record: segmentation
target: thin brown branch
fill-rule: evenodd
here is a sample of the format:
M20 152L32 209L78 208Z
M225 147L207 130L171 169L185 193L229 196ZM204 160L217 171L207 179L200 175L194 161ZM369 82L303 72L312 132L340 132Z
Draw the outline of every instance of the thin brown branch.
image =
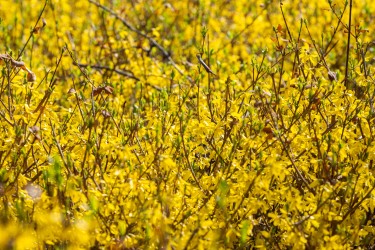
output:
M139 81L140 79L135 76L133 75L135 74L126 71L114 68L110 68L109 66L95 65L83 64L76 62L73 63L77 65L77 66L85 68L90 67L97 70L105 70L112 71L120 75L125 76L132 79Z
M145 38L163 54L163 55L180 74L187 77L187 78L190 82L194 81L182 71L175 62L172 58L169 52L154 39L145 33L137 29L124 18L119 16L116 12L109 8L105 6L104 6L97 2L92 0L89 0L89 2L95 5L105 11L109 13L117 19L121 21L128 29Z

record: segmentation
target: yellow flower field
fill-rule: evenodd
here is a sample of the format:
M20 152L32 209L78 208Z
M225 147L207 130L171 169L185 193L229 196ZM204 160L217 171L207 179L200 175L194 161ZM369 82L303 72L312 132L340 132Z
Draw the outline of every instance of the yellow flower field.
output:
M375 17L375 3L371 1L320 1L316 0L282 1L224 1L192 0L188 1L44 0L2 0L0 4L0 65L1 69L0 116L0 249L352 249L373 249L375 245L375 103L374 67L375 49L373 24Z

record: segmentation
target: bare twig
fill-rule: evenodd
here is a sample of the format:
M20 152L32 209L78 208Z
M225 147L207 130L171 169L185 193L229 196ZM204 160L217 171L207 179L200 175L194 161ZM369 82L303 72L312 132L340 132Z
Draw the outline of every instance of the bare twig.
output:
M67 169L68 173L71 174L71 172L65 159L64 154L61 147L56 135L54 127L52 123L51 119L49 119L51 128L52 130L53 139L55 143L57 148L58 148L59 153L62 160L66 169Z
M346 58L345 75L345 86L348 87L348 72L349 64L350 46L351 29L351 25L352 7L352 0L350 0L349 9L349 19L348 34L347 49Z
M117 19L121 21L128 29L145 38L154 46L159 49L159 50L168 60L172 65L181 75L186 76L189 81L193 82L192 78L186 75L185 74L178 66L174 61L171 56L169 52L154 39L143 32L137 29L124 18L120 17L116 12L109 8L105 6L104 6L97 2L92 0L89 0L89 2L109 13Z
M17 58L17 62L20 59L26 47L34 33L35 29L37 28L38 22L39 22L48 2L48 0L46 0L43 7L35 24L33 29L32 29L28 38L28 39L19 53L18 57Z
M90 67L94 69L101 70L105 70L112 71L120 75L125 76L132 79L139 81L140 79L138 78L132 73L122 70L114 68L110 68L109 66L95 65L83 64L76 62L73 63L77 65L77 66L85 68Z

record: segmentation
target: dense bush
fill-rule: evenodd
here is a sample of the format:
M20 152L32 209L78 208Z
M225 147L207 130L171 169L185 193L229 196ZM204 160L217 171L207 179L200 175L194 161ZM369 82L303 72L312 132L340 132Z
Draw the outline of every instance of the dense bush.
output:
M375 2L357 1L352 6L342 1L241 1L109 1L83 0L17 1L0 2L0 57L1 67L0 112L0 248L20 249L31 248L194 249L260 248L265 249L338 249L355 247L370 248L375 246L374 162L375 157L374 104L375 93L373 71L374 44L372 40Z

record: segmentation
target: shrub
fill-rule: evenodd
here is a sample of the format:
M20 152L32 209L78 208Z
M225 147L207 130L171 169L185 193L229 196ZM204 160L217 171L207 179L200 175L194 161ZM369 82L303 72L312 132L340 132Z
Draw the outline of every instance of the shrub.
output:
M34 0L0 4L1 50L0 128L3 135L0 142L0 248L22 248L204 249L218 248L313 249L370 248L374 246L374 109L373 48L371 24L374 4L308 1L293 2L203 1L128 1L47 1L43 4Z

